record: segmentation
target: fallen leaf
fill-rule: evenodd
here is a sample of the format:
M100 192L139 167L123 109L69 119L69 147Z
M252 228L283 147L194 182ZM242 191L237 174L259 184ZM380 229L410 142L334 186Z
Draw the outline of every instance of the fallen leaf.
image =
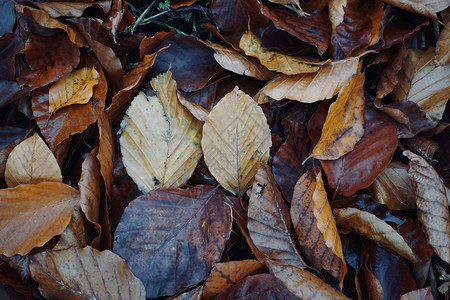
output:
M439 66L443 66L450 63L450 52L447 50L450 49L450 22L448 22L446 27L441 31L439 39L436 44L436 47L434 61L435 65Z
M69 223L73 211L75 206L79 202L80 196L78 191L71 187L62 183L52 182L38 183L40 184L22 185L8 189L0 189L0 254L10 257L17 254L24 255L31 251L35 247L42 246L54 236L60 234Z
M223 291L213 299L263 299L261 298L276 300L298 300L299 298L292 294L280 280L273 275L269 274L256 274L258 275L249 276L241 280L227 289Z
M278 52L264 49L263 48L257 36L248 30L240 39L239 46L244 51L246 55L258 58L262 65L263 65L270 70L280 72L289 75L308 73L313 73L319 70L321 65L328 63L330 61L320 61L315 59L303 58L299 58L288 56Z
M246 94L236 87L233 91L224 96L214 107L207 118L203 127L203 135L201 143L204 154L205 161L210 171L219 183L229 191L240 197L245 193L247 189L251 186L253 178L257 171L259 166L267 162L271 145L271 139L270 130L263 112L261 108Z
M407 166L396 161L392 161L384 171L378 175L373 183L368 189L373 197L375 202L386 205L389 209L396 210L411 209L416 208L414 193L412 188L412 184L407 172Z
M352 151L357 143L364 136L364 122L365 100L363 86L365 77L364 74L356 74L350 81L348 85L340 92L337 100L330 107L322 131L321 137L314 148L311 156L317 159L326 160L335 160Z
M323 183L321 172L315 174L315 170L311 168L299 179L295 186L292 200L290 213L294 229L297 234L301 248L306 260L319 271L322 268L338 279L341 285L347 272L346 263L343 254L341 241Z
M426 238L419 224L399 212L391 211L384 206L376 203L372 201L370 196L366 195L356 195L350 198L333 202L333 213L338 226L361 235L378 242L388 249L413 262L419 264L423 264L431 257L432 253L431 249L426 244Z
M350 80L357 72L359 63L359 58L352 57L348 59L335 62L321 66L319 70L315 73L292 75L287 75L281 74L276 76L266 84L254 98L259 103L263 103L267 102L267 96L276 100L289 99L299 101L303 103L311 103L326 99L330 99L340 91L342 87L347 86ZM327 85L322 83L327 81Z
M384 70L382 74L378 83L376 94L376 99L380 99L391 93L398 82L398 72L401 70L404 56L406 55L406 49L403 43L400 48L392 57L389 61Z
M450 90L450 65L438 66L434 65L434 48L431 47L426 50L409 49L403 61L403 69L398 73L399 81L392 94L396 102L406 100L414 102L419 105L422 110L426 112L429 119L435 122L440 121L444 112Z
M268 260L269 266L275 277L281 280L284 284L293 294L302 299L349 299L341 293L337 291L314 275L307 271L294 266L286 265L281 264L281 263Z
M97 6L101 8L104 13L106 13L110 10L111 6L111 2L106 0L107 1L83 2L61 2L55 1L39 3L35 3L36 6L47 13L50 17L54 18L63 17L81 17L86 9L93 6Z
M226 289L240 281L240 280L249 276L264 272L266 269L265 265L258 261L254 260L244 260L240 261L231 261L224 263L219 263L215 264L209 276L206 280L202 297L209 300Z
M217 44L212 43L205 44L215 50L214 57L219 65L228 70L240 75L250 76L260 80L269 80L273 78L274 74L265 67L258 62L258 61L244 55L234 49Z
M145 290L141 281L132 274L124 259L107 250L101 252L89 246L82 248L73 247L69 249L49 252L43 252L36 254L31 257L30 267L31 277L39 283L39 290L43 296L52 299L58 298L73 299L145 299Z
M114 252L126 259L128 264L135 275L142 280L146 288L146 298L153 298L165 295L173 295L183 288L196 284L206 278L213 264L220 260L226 241L229 237L231 229L230 210L225 204L222 191L216 188L208 186L197 186L191 190L169 189L161 189L153 190L148 193L133 200L126 209L115 232Z
M189 101L184 97L177 90L177 97L180 103L181 104L198 120L204 122L209 114L210 111L195 103Z
M0 31L0 36L2 36L9 33L12 33L16 19L14 7L15 2L11 1L2 1L0 4L1 10L0 19L2 20L1 23L2 25Z
M14 148L9 155L6 163L5 174L5 180L9 189L20 184L35 184L48 181L55 182L62 182L62 177L60 168L53 154L39 135L37 133L23 141Z
M430 18L437 19L436 13L443 10L449 6L448 1L444 0L440 0L436 1L432 0L382 0L385 2L392 5L411 12L426 16Z
M29 131L28 130L16 127L2 126L0 129L0 180L3 178L7 159L11 151L25 138L26 138Z
M420 156L426 160L431 164L433 163L433 159L436 152L439 148L439 146L437 142L433 140L426 138L422 136L416 136L413 138L409 139L405 139L402 141L404 146L412 152Z
M251 237L253 241L260 251L267 257L284 265L295 266L301 268L307 267L295 245L291 232L291 225L289 213L289 209L276 185L274 178L268 166L261 166L256 174L250 197L248 211L248 222L247 226Z
M191 176L201 156L200 140L202 123L193 117L187 109L178 102L176 82L172 78L171 71L159 76L151 82L159 97L154 96L150 97L141 92L132 102L121 124L122 131L120 142L124 164L129 174L144 193L159 187L178 187L186 183Z
M411 291L402 295L400 298L400 300L433 300L434 298L432 294L432 291L430 286L428 286L428 287Z
M74 104L85 104L90 100L93 94L93 87L99 83L99 74L95 68L91 68L85 67L86 68L79 69L65 75L56 81L51 87L49 91L49 113L53 113L60 108Z
M54 250L60 250L67 249L71 247L86 247L88 244L88 239L86 230L85 225L85 218L79 206L76 206L74 211L72 214L70 221L68 225L65 229L60 235L58 243L51 249Z
M419 156L409 151L402 152L410 161L408 165L408 173L411 179L414 190L417 208L418 218L424 227L428 239L428 243L432 246L438 256L443 260L450 264L450 220L448 208L448 203L445 188L438 174L428 162Z
M0 34L0 79L4 79L10 81L14 81L16 74L15 62L16 60L15 58L19 51L21 51L24 47L24 43L20 37L17 34L7 33L3 35Z

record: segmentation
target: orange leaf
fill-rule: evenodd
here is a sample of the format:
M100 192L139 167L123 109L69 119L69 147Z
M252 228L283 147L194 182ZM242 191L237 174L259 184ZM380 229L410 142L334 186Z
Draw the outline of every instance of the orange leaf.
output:
M324 124L321 137L314 149L311 155L312 157L323 160L335 160L348 153L353 150L356 144L364 136L364 118L365 102L363 86L365 77L364 73L355 75L350 81L349 85L341 91L336 102L332 104L330 108Z
M9 257L17 254L24 255L31 251L35 247L42 246L54 236L60 234L69 223L73 211L80 198L79 192L66 184L54 182L46 182L42 183L29 185L20 185L14 188L0 190L0 253Z

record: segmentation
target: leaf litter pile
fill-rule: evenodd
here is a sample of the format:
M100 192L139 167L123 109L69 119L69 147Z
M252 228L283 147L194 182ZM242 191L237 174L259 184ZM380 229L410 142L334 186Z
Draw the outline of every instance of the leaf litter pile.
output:
M3 0L0 6L0 299L140 299L151 298L194 299L450 299L450 228L448 203L450 199L450 8L447 0L304 0L190 0L133 1L109 0L71 2Z

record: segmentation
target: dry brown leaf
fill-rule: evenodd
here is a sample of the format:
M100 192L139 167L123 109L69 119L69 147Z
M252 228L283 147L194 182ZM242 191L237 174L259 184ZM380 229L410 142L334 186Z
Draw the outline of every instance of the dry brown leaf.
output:
M231 261L223 263L216 263L211 271L210 275L206 280L204 288L203 295L202 295L204 299L210 299L229 287L235 284L240 280L248 276L261 273L265 271L266 269L265 265L260 262L256 260L244 260L240 261Z
M325 269L332 275L338 279L341 284L347 271L345 260L343 254L341 241L323 183L322 176L320 170L316 176L314 173L314 169L310 169L299 179L295 186L291 206L291 217L294 228L306 259L317 269Z
M62 182L62 176L60 168L53 154L39 135L37 133L23 141L14 148L9 155L6 163L5 176L5 180L9 188L14 187L20 184L38 183L47 181L58 182Z
M71 73L65 75L53 84L49 91L49 113L53 113L57 110L63 107L74 104L85 104L90 100L93 94L93 87L99 83L99 74L94 67L86 67L71 72Z
M39 283L39 289L43 296L49 299L123 299L145 299L145 288L141 281L132 274L125 261L117 255L107 250L101 252L89 246L82 248L73 247L69 249L49 252L43 252L36 254L31 257L30 267L31 277Z
M449 63L450 63L450 50L449 52L450 46L450 22L448 22L446 27L441 31L439 39L436 44L436 47L434 61L435 65L439 66L443 66Z
M192 115L200 121L204 122L209 114L210 111L202 107L202 106L188 100L184 97L178 92L177 91L177 95L178 99L182 105L188 109Z
M40 184L22 185L8 189L0 189L0 253L8 257L18 254L25 255L35 247L44 245L48 241L54 236L62 233L65 228L69 223L74 207L78 204L80 197L79 192L70 186L61 183L53 182L38 183Z
M408 209L416 207L414 193L410 179L407 172L407 166L394 160L383 172L378 175L374 182L368 189L373 197L375 202L386 205L389 209L396 210Z
M396 101L406 100L414 102L419 105L421 109L427 113L428 118L435 122L440 121L444 112L446 104L449 98L450 90L450 65L438 66L434 64L435 49L431 47L426 50L409 49L403 61L403 69L398 73L399 81L392 93Z
M51 250L61 250L66 249L72 247L84 247L88 245L85 223L85 218L79 206L76 206L74 212L73 212L69 223L65 230L61 234L58 243Z
M296 246L291 233L291 224L290 220L289 209L276 185L273 175L268 166L261 166L256 174L250 197L248 211L248 230L254 243L263 254L270 259L285 265L295 266L299 268L305 268L306 266Z
M292 75L288 75L280 74L267 83L254 98L259 104L267 102L267 96L276 100L287 99L295 100L304 103L311 103L326 99L330 99L339 92L342 88L348 84L350 80L357 72L360 58L354 57L321 66L319 71L315 73Z
M159 187L178 187L186 183L192 174L201 156L200 142L202 123L192 116L188 110L180 104L177 98L177 90L176 83L173 79L170 71L152 80L151 84L158 93L158 97L154 96L150 97L141 92L133 101L127 111L121 123L122 132L120 140L123 162L129 175L144 193Z
M286 55L276 51L264 50L257 36L248 30L240 39L239 46L244 51L246 55L255 57L259 59L262 65L273 71L277 71L287 75L291 75L307 73L313 73L319 70L321 65L327 64L331 60L321 61L310 58L299 58Z
M269 127L265 116L262 109L254 102L250 96L241 91L236 87L235 89L223 97L214 107L207 118L203 127L203 135L201 143L204 154L205 161L210 171L217 181L226 189L238 196L241 197L251 185L254 176L258 170L259 166L267 162L271 145L271 136Z
M206 43L206 45L210 47L216 51L214 57L219 65L228 70L240 75L250 76L260 80L269 80L273 78L274 74L256 60L245 56L232 48L213 43Z
M314 275L307 271L294 266L283 265L277 262L267 260L271 270L276 277L281 280L292 293L301 299L349 299L341 293L337 291Z
M355 75L350 82L340 93L336 102L331 105L322 130L322 134L320 139L313 150L311 157L323 160L335 160L348 153L353 150L356 144L364 136L364 120L365 100L363 86L365 77L364 73Z
M79 17L83 15L84 11L88 8L92 6L98 6L102 9L105 14L110 10L111 6L111 1L106 1L84 2L66 2L48 1L50 2L36 3L32 4L36 6L47 13L50 17L54 18L63 17Z
M410 139L404 139L402 144L407 147L407 149L414 153L419 155L423 158L427 160L428 162L432 163L435 152L439 149L439 145L436 141L420 136L416 136Z
M448 206L448 202L444 185L441 180L438 174L426 160L415 154L409 151L404 151L403 154L408 157L410 161L408 165L408 173L411 178L414 190L418 214L418 218L424 227L429 243L433 248L438 256L443 260L450 264L450 220Z
M448 0L382 0L387 3L405 10L432 18L437 19L436 13L443 10L449 6Z

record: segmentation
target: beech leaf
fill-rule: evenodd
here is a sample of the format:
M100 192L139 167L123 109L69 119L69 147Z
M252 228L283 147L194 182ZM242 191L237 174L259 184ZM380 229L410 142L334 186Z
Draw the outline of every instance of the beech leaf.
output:
M426 160L415 154L407 150L402 153L410 159L408 166L408 173L411 178L414 190L417 208L418 218L424 227L429 243L433 248L438 256L443 260L450 264L450 220L448 206L448 202L444 185L441 180L438 174Z
M30 184L48 181L58 182L62 182L62 177L60 168L53 154L39 135L37 133L23 141L14 148L9 155L6 163L5 174L5 180L9 188L14 187L20 184Z
M186 183L191 176L201 156L200 140L202 123L192 116L190 112L178 102L176 83L172 78L170 71L152 80L152 86L158 92L158 97L154 96L150 97L141 92L133 101L127 111L121 123L122 132L120 138L120 142L123 159L127 172L137 185L141 191L145 193L153 189L161 187L178 187Z
M27 185L20 185L14 188L6 189L0 189L0 253L8 257L18 254L25 255L35 247L44 245L48 241L54 236L60 234L69 223L74 207L79 203L80 195L78 191L71 187L62 183L52 182L43 182L43 183Z
M343 254L341 241L323 183L322 176L320 170L315 176L314 169L309 169L296 183L292 199L291 210L290 212L293 225L306 259L317 269L323 268L336 278L342 283L347 270L345 260Z
M73 247L68 249L49 252L43 252L36 254L31 257L30 267L31 277L39 283L39 289L42 295L50 299L54 299L58 298L65 299L145 299L145 290L141 281L132 274L125 261L117 255L107 250L101 252L89 246L83 248Z
M251 185L254 176L258 170L259 166L267 162L271 145L271 136L269 127L263 111L248 95L236 88L223 97L214 107L206 119L203 129L203 136L201 142L205 160L209 170L215 178L224 188L238 196L242 196Z
M280 192L277 188L273 175L268 166L261 166L256 174L250 197L248 211L248 222L247 226L251 237L254 243L264 255L274 261L287 265L304 268L307 267L295 245L291 232L291 223L289 214L289 210Z
M311 155L312 157L323 160L335 160L348 153L353 150L356 144L364 136L364 118L365 102L363 86L365 77L364 73L355 75L350 81L349 85L343 88L338 97L337 101L331 105L322 130L322 134Z
M94 67L86 67L71 72L71 73L65 75L53 84L49 91L49 112L52 113L63 107L74 104L85 104L90 100L93 94L93 87L99 83L99 74Z
M448 22L446 27L441 31L439 39L436 44L436 48L435 52L434 63L438 66L443 66L450 63L450 50L449 52L450 46L450 22Z
M162 296L173 295L183 288L196 284L205 279L214 263L220 260L226 242L230 236L231 226L231 216L229 207L225 204L223 192L219 189L209 186L197 186L191 190L171 189L160 189L154 190L133 200L125 210L115 233L115 241L113 251L125 259L135 275L140 278L146 287L146 298L153 298Z

